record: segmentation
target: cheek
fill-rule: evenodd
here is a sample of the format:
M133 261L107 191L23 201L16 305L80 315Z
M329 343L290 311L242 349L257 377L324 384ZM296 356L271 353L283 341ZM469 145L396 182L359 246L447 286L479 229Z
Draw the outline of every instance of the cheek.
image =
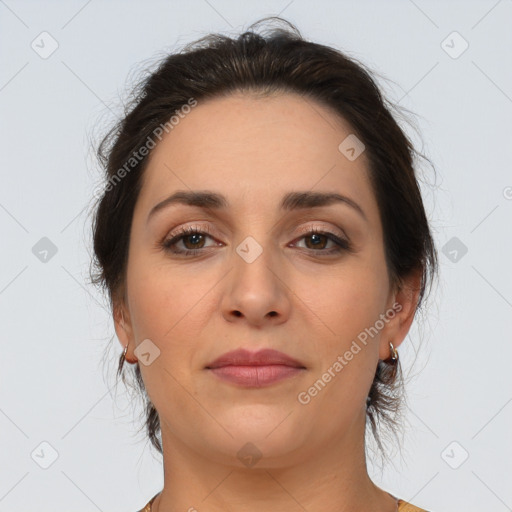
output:
M345 430L339 425L348 425L365 413L366 396L373 380L378 359L379 335L364 338L365 330L370 330L384 311L387 291L387 275L384 268L375 261L372 265L351 265L327 279L323 280L323 289L315 288L316 293L309 293L311 308L322 321L323 326L315 342L315 351L317 360L310 379L302 391L308 394L310 402L304 412L327 429L329 435L335 437Z
M167 331L173 327L175 317L177 313L176 306L182 304L182 296L186 295L186 290L179 281L179 275L172 279L170 273L165 271L164 266L156 264L144 251L135 249L130 255L127 273L127 285L130 308L137 340L142 336L161 340Z
M327 339L332 339L337 350L350 343L361 331L372 326L384 311L388 292L387 276L386 269L377 261L369 262L357 261L324 278L315 280L315 287L306 292L308 297L307 302L322 321Z
M128 274L128 293L135 337L137 344L144 339L149 338L157 345L162 352L172 356L183 356L194 351L194 340L198 340L204 327L205 316L201 313L209 302L212 286L220 279L200 272L180 271L165 264L150 265L147 258L143 264L134 258L133 265ZM168 361L175 366L174 361L185 361L181 358L173 357Z

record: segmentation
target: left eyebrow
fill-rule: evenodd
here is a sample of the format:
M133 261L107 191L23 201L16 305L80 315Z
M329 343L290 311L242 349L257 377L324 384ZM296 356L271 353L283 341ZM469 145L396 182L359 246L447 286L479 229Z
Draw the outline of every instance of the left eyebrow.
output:
M362 208L352 199L346 196L336 193L313 192L309 191L299 192L289 192L283 196L280 206L281 210L288 211L309 209L337 204L345 204L351 207L355 210L366 220L368 220ZM158 212L174 204L181 204L205 209L224 210L229 207L229 203L226 197L221 194L209 191L177 191L165 199L154 206L150 211L147 218L147 223Z

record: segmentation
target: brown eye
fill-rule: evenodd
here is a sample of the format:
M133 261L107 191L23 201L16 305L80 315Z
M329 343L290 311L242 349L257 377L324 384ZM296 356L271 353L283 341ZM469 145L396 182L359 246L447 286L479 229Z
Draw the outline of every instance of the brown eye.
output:
M184 246L188 249L192 250L197 249L202 247L204 243L204 235L200 233L193 233L180 237L183 242ZM188 246L189 241L190 242L190 246Z
M167 251L173 254L184 255L190 255L199 253L204 247L206 238L211 238L207 229L204 231L200 230L196 227L189 227L181 230L174 236L162 243L162 247ZM185 249L180 248L176 248L181 243Z
M175 255L190 256L199 254L209 247L204 245L207 238L213 239L209 233L208 229L201 230L197 227L189 227L180 230L176 235L165 241L161 244L165 251ZM327 256L337 254L344 251L351 251L351 245L349 241L339 237L333 233L312 229L301 236L298 240L305 240L306 249L321 256ZM330 241L334 246L326 249ZM178 246L182 244L181 248Z
M343 239L332 233L321 231L313 228L312 230L302 235L302 237L298 240L306 240L305 244L307 249L311 251L316 252L322 255L329 255L351 250L351 245L349 241L345 239ZM329 249L325 249L326 245L331 241L335 246Z
M303 238L306 240L310 240L312 245L310 248L308 243L306 241L306 247L307 245L309 249L324 249L326 244L329 242L329 238L326 235L317 233L314 233Z

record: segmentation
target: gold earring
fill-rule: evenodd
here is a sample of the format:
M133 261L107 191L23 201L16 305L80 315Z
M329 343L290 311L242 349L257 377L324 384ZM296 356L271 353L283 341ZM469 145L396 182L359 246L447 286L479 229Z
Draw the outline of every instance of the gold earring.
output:
M118 371L117 370L118 375L121 374L124 363L126 359L126 356L128 348L128 344L127 344L124 349L122 355L121 355L119 360Z
M393 342L389 342L391 354L391 364L395 364L398 362L399 356L397 351L394 347L392 343Z
M120 374L126 360L126 355L128 350L129 342L128 343L124 348L122 355L120 356L118 370L118 374ZM124 327L124 316L122 308L121 310L122 323L123 329Z

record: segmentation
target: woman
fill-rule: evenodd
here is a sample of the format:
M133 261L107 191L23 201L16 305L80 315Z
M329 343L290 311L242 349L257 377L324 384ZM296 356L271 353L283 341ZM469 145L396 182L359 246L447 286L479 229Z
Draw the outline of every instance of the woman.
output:
M126 361L133 365L136 381L147 402L146 430L152 443L164 457L164 488L145 506L144 511L364 511L383 512L423 510L377 487L367 474L365 432L368 426L381 448L377 425L383 422L396 431L401 385L397 350L408 332L437 268L436 253L413 166L414 148L393 118L370 74L358 63L334 49L304 40L292 24L263 36L250 31L235 39L213 34L169 57L136 88L130 110L98 148L106 173L106 187L98 202L93 226L96 273L93 281L106 287L110 297L116 333L124 348L118 372Z

